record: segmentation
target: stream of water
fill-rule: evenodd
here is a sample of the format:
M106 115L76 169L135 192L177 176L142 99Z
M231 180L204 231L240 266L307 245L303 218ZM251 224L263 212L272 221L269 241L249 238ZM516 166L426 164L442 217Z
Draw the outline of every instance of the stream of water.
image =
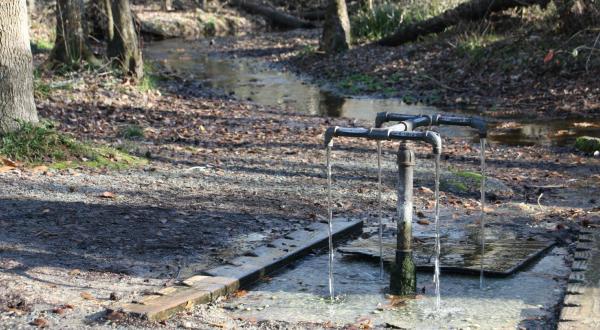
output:
M482 176L481 181L481 216L480 220L481 232L481 241L480 280L480 289L483 289L484 283L484 266L485 244L485 187L486 180L485 163L485 156L486 138L480 138L480 144L481 152L480 150L481 173Z
M334 289L333 268L334 256L332 232L333 232L332 223L333 219L332 190L332 181L331 158L331 153L333 141L331 141L326 148L327 183L328 197L327 203L328 205L328 241L329 253L328 276L328 281L329 293L331 302L335 301L334 300Z
M377 140L377 155L378 177L377 189L378 203L378 210L379 242L380 280L383 280L384 276L384 269L383 246L383 212L382 189L382 178L381 155L381 141Z
M435 285L436 303L436 309L439 310L441 304L440 281L440 255L441 251L440 232L439 217L440 213L439 202L439 196L440 162L440 155L436 153L435 158L435 215L434 223L435 229L435 249L434 276L433 280Z

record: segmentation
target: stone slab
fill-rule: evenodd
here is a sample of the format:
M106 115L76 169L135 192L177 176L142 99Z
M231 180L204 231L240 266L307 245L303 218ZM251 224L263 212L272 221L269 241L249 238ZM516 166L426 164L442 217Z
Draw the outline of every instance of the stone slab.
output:
M572 267L572 271L586 271L588 267L588 265L587 261L581 260L577 260L573 263Z
M588 242L577 242L576 247L576 251L589 251L593 249L594 247L594 245Z
M573 295L571 294L567 294L564 299L563 304L564 306L571 307L578 307L582 305L583 297L583 295L577 294Z
M486 252L484 258L484 273L489 276L508 276L536 258L556 243L551 240L542 241L532 240L525 240L506 239L502 240L490 241L486 243ZM480 263L481 257L479 244L447 241L442 244L441 259L441 270L445 272L478 275L480 271ZM376 236L368 239L356 240L345 246L338 249L342 253L374 260L379 260L379 245L378 240ZM414 242L413 247L415 262L418 270L433 271L433 242L421 243ZM393 263L395 256L395 238L384 238L384 261L388 264Z
M204 272L205 275L225 277L238 279L241 287L247 286L274 271L308 254L316 248L327 246L328 242L328 225L325 223L315 223L302 230L294 232L282 238L276 240L265 246L259 247L253 250L253 256L243 256L231 260L229 265L220 266ZM362 232L362 221L350 221L343 219L336 219L333 223L333 239L338 239L353 234Z
M576 294L583 294L585 291L585 287L582 285L578 283L571 283L567 285L567 288L566 293L569 294L573 295Z
M578 261L588 260L592 255L591 251L578 251L574 253L574 258L576 261L580 260Z
M585 281L585 276L583 272L573 271L570 275L568 279L568 283L584 283Z

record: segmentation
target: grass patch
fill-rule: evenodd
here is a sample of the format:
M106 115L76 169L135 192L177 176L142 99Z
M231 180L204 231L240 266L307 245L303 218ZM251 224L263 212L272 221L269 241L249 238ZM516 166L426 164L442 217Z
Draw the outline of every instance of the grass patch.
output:
M378 78L374 77L364 74L353 74L343 79L337 86L341 88L347 90L354 94L365 92L381 91L384 87L384 84Z
M45 163L50 163L50 167L58 169L81 166L101 168L119 169L146 164L146 160L139 158L109 147L97 147L80 142L65 134L57 131L51 123L46 122L38 125L23 123L20 130L5 134L0 137L0 154L14 160L30 165Z
M45 53L49 52L53 49L54 45L54 42L43 39L40 39L36 40L32 40L30 44L31 44L31 48L33 53Z
M372 40L378 40L392 33L403 24L410 24L430 18L461 2L457 0L431 0L429 1L415 1L410 4L402 3L395 1L385 1L379 4L375 5L373 9L364 8L358 11L355 15L351 17L351 26L354 39L359 41Z
M147 92L152 91L158 89L159 82L164 79L160 75L156 74L156 70L155 66L151 63L144 63L144 75L138 84L137 87L140 92Z
M480 184L482 182L483 178L483 177L480 173L469 171L458 171L454 172L454 174L462 178L469 179L475 181Z
M600 138L591 137L587 136L581 136L576 139L575 144L576 149L588 153L593 153L596 151L600 151Z
M457 38L456 50L460 56L466 56L476 60L482 59L485 55L485 51L488 46L504 38L500 35L492 33L466 32Z
M121 130L120 134L123 138L130 139L144 138L144 129L140 126L136 124L132 124L125 127Z

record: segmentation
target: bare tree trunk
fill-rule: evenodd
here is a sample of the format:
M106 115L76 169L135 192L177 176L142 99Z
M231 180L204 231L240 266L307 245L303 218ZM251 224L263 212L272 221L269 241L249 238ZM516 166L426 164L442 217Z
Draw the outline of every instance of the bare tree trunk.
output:
M83 0L57 0L56 17L56 38L54 47L50 55L51 60L69 65L75 64L85 60L92 64L99 64L99 62L95 57L87 43L87 39L84 30L82 22L83 4Z
M29 30L26 0L1 0L0 5L0 122L0 134L8 132L19 128L21 122L37 123L38 118L33 96L33 67L29 36Z
M133 20L131 10L129 4L129 0L111 0L112 20L114 24L114 35L112 39L109 39L107 53L110 58L116 58L119 62L124 72L138 79L143 78L143 69L142 54L138 44L138 39Z
M420 37L429 34L442 32L447 28L456 24L461 21L473 21L482 19L491 13L501 11L515 7L523 7L537 4L543 6L547 5L550 0L471 0L471 1L463 3L452 9L446 11L435 17L409 25L400 27L395 33L380 40L379 44L387 46L396 46L408 42L416 40Z
M345 0L329 0L326 19L323 26L323 33L320 42L320 48L327 53L333 53L343 51L350 48L351 40L350 25Z
M107 19L107 36L109 41L114 39L114 20L112 12L111 4L111 0L104 0L104 6L105 12Z
M166 11L171 11L172 9L172 0L163 0L162 7L163 10Z
M36 14L36 1L34 0L27 0L27 6L30 14L32 15Z

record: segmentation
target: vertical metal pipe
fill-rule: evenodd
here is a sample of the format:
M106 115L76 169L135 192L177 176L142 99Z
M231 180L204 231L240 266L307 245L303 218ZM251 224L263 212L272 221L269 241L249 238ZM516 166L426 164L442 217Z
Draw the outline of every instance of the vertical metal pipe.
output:
M398 150L398 184L397 188L398 194L397 210L399 217L397 225L397 244L395 258L395 263L392 268L390 280L390 293L396 295L416 295L416 269L413 258L412 249L412 225L413 203L413 169L415 165L415 156L412 146L409 142L402 142Z

